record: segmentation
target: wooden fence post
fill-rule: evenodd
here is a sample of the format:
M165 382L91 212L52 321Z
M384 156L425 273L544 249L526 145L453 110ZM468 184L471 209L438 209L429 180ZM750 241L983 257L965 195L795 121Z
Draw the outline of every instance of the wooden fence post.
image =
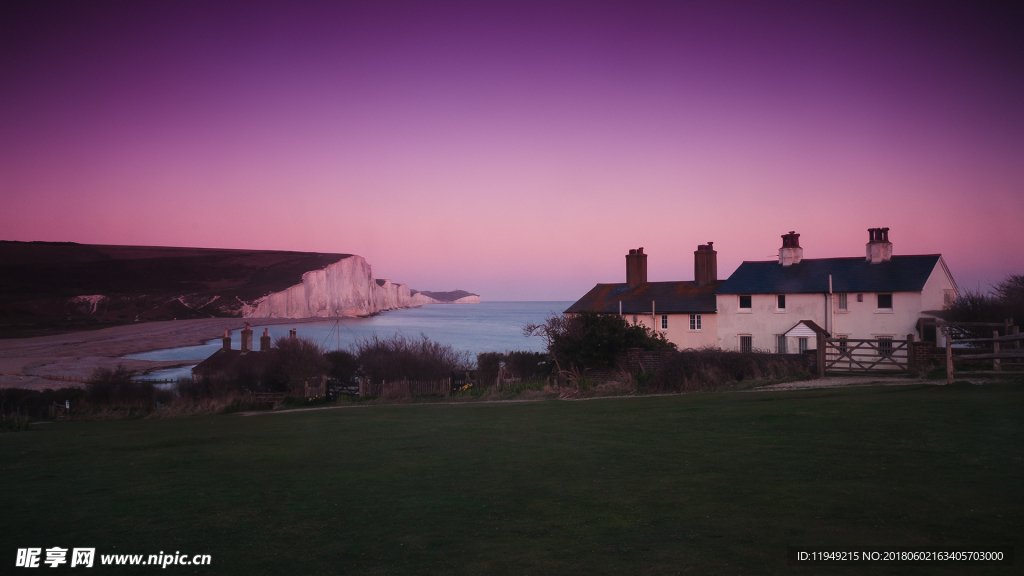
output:
M1001 362L999 358L993 358L993 371L1001 371ZM1000 351L1000 344L998 340L993 342L993 354L998 355ZM993 330L993 338L995 339L999 338L999 330Z
M914 377L918 377L918 372L916 364L915 349L915 340L914 334L907 334L907 367L908 375Z
M825 350L826 346L825 334L817 333L817 370L818 378L823 378L825 375L825 364L826 354Z
M947 380L947 384L951 385L954 381L954 371L952 349L952 337L948 330L945 335L946 347L946 358Z

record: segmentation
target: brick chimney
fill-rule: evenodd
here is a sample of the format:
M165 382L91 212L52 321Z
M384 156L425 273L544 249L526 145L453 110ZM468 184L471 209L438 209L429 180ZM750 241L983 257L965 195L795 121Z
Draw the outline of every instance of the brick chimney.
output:
M242 353L246 353L252 351L252 346L253 332L250 328L250 324L246 321L244 330L241 333L241 349Z
M630 249L629 253L626 257L626 283L629 288L633 288L641 285L647 283L647 255L643 253L643 247L636 249Z
M697 249L694 253L694 275L697 286L705 286L717 282L717 253L713 248L713 243L709 242L705 245L698 245Z
M224 336L222 339L223 347L224 350L231 350L231 340L228 329L225 329Z
M798 264L802 259L802 249L799 244L799 236L801 235L791 231L787 234L782 235L783 245L779 250L779 263L783 266L789 266L793 264Z
M873 264L890 260L892 255L892 244L888 238L888 234L889 228L876 228L868 229L869 235L869 241L866 245L866 260Z
M266 327L263 334L260 339L260 351L269 351L271 347L271 339L268 332L268 330Z

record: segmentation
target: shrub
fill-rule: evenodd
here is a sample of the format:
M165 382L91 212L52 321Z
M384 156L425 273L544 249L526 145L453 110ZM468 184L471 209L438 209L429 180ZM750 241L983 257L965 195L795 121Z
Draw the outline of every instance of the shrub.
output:
M152 383L133 381L136 373L119 364L115 369L99 368L95 369L85 387L84 400L95 407L151 407L158 401L167 402L171 400L173 395L169 391L155 388Z
M1024 275L1008 275L987 294L977 291L966 290L943 309L943 318L951 322L984 322L1001 323L1007 318L1012 318L1019 323L1024 317ZM957 330L961 337L991 338L991 327L958 326Z
M802 356L759 353L747 353L707 348L678 351L669 355L649 379L639 379L638 387L648 392L668 392L701 391L719 388L728 383L771 378L795 378L808 376Z
M347 351L337 350L325 354L326 359L330 365L328 374L331 378L347 384L355 381L359 368L358 360L354 355Z
M492 385L496 382L501 365L504 364L507 371L523 381L545 380L551 373L552 365L548 356L544 353L527 351L507 351L503 353L491 352L477 354L477 368L476 373L478 381L481 385L488 386Z
M443 345L432 341L423 334L420 339L408 338L402 335L397 334L388 338L373 337L356 341L355 350L362 375L372 381L396 381L404 379L422 381L439 380L451 377L453 373L464 372L470 368L469 354L465 352L457 352L449 345Z
M617 360L628 348L640 348L649 351L675 347L662 334L654 331L641 324L629 324L621 316L589 312L568 315L552 315L542 324L527 325L524 329L524 335L538 335L544 339L549 353L560 371L577 371L585 369L614 367Z
M324 351L320 345L314 341L307 338L289 338L281 337L275 340L269 367L266 370L266 384L269 389L280 391L288 391L298 389L304 385L306 381L323 376L331 369L331 365L324 355Z

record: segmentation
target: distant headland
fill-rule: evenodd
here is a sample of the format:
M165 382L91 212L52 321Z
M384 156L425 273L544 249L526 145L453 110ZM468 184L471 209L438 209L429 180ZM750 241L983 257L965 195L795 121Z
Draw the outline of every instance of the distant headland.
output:
M480 297L467 291L433 292L411 290L407 285L373 277L371 266L361 256L350 254L279 251L77 244L68 242L28 242L0 241L0 337L18 337L104 327L136 322L181 319L246 317L261 318L351 317L436 303L479 303Z

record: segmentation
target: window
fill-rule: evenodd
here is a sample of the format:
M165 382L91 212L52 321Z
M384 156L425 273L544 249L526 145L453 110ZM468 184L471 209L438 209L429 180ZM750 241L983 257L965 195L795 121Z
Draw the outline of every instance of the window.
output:
M856 297L857 302L863 302L863 294L857 294L857 299Z
M950 289L943 289L943 295L944 305L948 305L952 304L955 300L954 290Z
M638 319L637 315L633 315L632 318L633 323L637 325Z
M844 335L838 336L839 344L839 350L840 354L845 354L848 350L848 337Z
M786 296L783 294L778 294L777 297L777 310L781 311L785 311L786 307Z
M740 351L743 352L748 353L752 352L752 335L739 335L740 347Z
M802 353L806 352L808 348L808 337L799 337L798 340L798 352Z
M848 298L846 293L838 293L838 309L841 311L848 311Z
M892 294L877 294L877 309L891 310L893 307L893 299Z
M695 331L699 331L702 329L701 322L702 324L701 314L691 314L689 318L690 318L690 330Z
M752 306L752 297L749 295L739 295L739 308L742 310L751 310Z
M668 315L662 315L661 318L661 327L664 331L668 329Z
M893 353L893 341L892 337L888 336L880 336L878 339L879 354L884 357L891 357Z
M783 333L782 335L777 335L777 353L782 354L787 354L786 337Z

